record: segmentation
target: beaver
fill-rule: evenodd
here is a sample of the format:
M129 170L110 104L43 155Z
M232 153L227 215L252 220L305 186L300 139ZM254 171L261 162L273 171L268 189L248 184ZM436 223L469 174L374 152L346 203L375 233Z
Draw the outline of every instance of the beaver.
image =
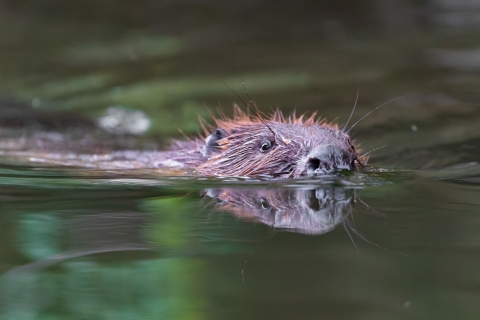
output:
M190 168L205 176L253 176L266 175L278 177L295 178L311 175L338 172L344 170L352 171L365 166L364 157L359 155L348 134L338 128L337 124L329 123L324 119L316 119L316 112L307 118L303 115L296 117L295 112L286 118L278 108L269 116L262 116L243 111L235 104L233 118L228 118L223 115L213 118L215 126L210 126L202 122L204 135L196 139L178 140L174 141L169 151L148 155L149 162L154 163L154 167L167 167Z
M24 152L2 153L49 165L63 165L111 170L118 169L155 169L162 174L196 174L204 176L268 176L289 178L337 172L344 170L352 171L365 166L366 157L359 155L347 132L339 129L337 124L329 123L324 119L317 118L315 113L308 117L302 115L297 117L295 112L287 117L278 109L270 115L262 115L256 110L244 112L234 104L233 118L228 118L222 113L213 119L214 125L208 125L205 121L201 121L204 133L195 138L173 141L166 151L135 151L129 150L92 154L76 153L72 150L62 150L56 153L51 150L40 152L29 149ZM50 144L40 143L44 146Z

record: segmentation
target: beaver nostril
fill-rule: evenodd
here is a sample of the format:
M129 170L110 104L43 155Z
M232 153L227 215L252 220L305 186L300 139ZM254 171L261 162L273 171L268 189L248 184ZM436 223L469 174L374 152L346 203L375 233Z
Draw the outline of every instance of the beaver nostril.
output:
M317 158L312 158L308 159L308 168L314 170L318 169L320 166L320 160Z
M309 169L314 171L320 169L324 169L329 170L330 168L330 166L325 162L317 158L309 158L307 163L308 169Z

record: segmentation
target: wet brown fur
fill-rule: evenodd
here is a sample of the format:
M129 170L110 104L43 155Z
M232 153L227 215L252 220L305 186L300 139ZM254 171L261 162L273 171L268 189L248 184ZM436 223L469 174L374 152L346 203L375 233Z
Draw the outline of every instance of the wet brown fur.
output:
M236 105L231 119L219 111L219 116L212 116L213 124L200 120L204 132L196 138L187 138L183 140L174 140L166 151L141 151L131 150L117 151L107 154L80 154L75 156L70 152L66 153L62 152L56 153L32 150L11 152L10 155L21 159L27 157L46 164L62 165L106 169L158 169L169 174L174 170L187 174L197 173L204 176L251 176L266 175L280 177L300 177L305 175L329 173L344 170L354 170L364 166L366 158L359 154L346 132L339 129L336 123L330 123L318 117L314 113L308 117L304 114L296 116L295 112L286 117L279 109L267 116L254 110L245 112Z
M210 176L251 176L265 174L279 175L287 177L297 177L304 174L294 168L300 157L305 156L309 145L314 146L318 137L325 140L324 144L332 144L339 145L354 157L358 168L364 165L365 158L360 156L347 135L342 131L338 129L338 125L317 117L315 112L307 118L305 114L298 116L293 112L288 118L278 109L270 115L258 114L253 115L249 112L245 112L235 105L232 119L222 113L217 117L212 116L215 126L210 125L204 120L200 121L204 133L197 139L185 141L175 141L171 149L186 152L185 148L190 148L190 152L197 150L196 155L205 147L205 141L215 128L222 128L228 135L217 141L216 152L208 156L188 159L179 155L183 159L177 159L188 167L194 167L200 174ZM276 145L267 152L262 153L258 152L261 141L270 141Z

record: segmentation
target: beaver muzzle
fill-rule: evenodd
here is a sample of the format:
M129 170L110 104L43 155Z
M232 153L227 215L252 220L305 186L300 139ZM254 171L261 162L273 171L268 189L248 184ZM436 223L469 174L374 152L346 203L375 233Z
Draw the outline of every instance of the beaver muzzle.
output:
M355 169L355 163L353 155L346 150L334 145L321 145L313 149L304 159L304 171L307 175L322 174L336 172L344 170L348 170L350 171Z

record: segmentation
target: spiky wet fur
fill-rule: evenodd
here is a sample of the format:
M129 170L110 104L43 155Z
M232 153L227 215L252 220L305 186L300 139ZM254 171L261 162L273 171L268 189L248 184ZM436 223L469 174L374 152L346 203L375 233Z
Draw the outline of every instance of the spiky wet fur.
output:
M328 123L325 119L317 118L315 112L307 118L303 114L297 117L295 112L286 118L280 110L275 111L270 115L254 115L242 111L238 106L234 106L233 118L229 118L222 114L218 117L213 117L214 126L208 125L205 121L201 121L205 134L196 139L184 141L174 141L172 145L172 160L182 163L188 168L195 168L201 175L212 176L241 176L270 175L288 177L298 177L305 174L301 162L313 148L323 144L338 146L352 155L355 162L355 167L360 167L364 165L364 159L357 152L348 135L341 131L335 123ZM208 150L205 142L207 138L216 128L220 128L227 134L218 140L213 148ZM272 148L265 152L260 152L261 144L268 141L272 144ZM258 117L262 117L262 122Z

